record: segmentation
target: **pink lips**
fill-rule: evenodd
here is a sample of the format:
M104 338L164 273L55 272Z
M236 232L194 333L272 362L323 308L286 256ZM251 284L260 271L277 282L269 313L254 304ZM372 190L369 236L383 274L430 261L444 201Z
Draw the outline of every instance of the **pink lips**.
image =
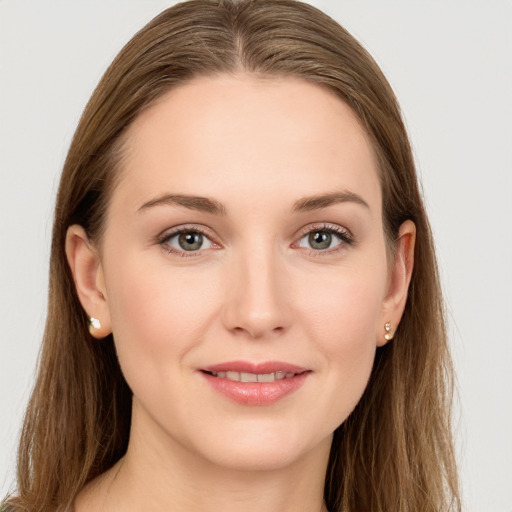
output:
M310 370L283 362L274 362L254 363L243 361L232 361L201 368L201 374L214 389L237 403L248 405L271 405L285 396L301 387L310 373ZM254 380L258 375L258 382L241 382L247 379Z

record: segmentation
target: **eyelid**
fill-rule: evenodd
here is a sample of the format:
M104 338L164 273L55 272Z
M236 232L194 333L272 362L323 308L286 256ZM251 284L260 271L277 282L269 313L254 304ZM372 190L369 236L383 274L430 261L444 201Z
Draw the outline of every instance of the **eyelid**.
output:
M321 222L309 224L300 229L297 234L297 237L301 237L313 231L325 231L332 232L336 234L344 235L347 238L353 239L353 236L350 230L340 225L327 222Z
M166 230L161 234L157 236L156 241L166 252L182 257L190 257L199 256L204 252L210 249L215 249L220 248L220 244L215 240L215 236L212 236L210 229L205 228L205 226L190 224L184 224ZM199 233L210 241L212 245L212 247L204 249L199 249L195 251L188 251L176 249L167 243L170 240L176 236L188 232Z
M337 224L325 223L316 223L306 226L299 231L296 237L296 240L293 245L310 252L316 256L324 254L331 254L349 246L354 246L356 242L354 237L350 230ZM329 249L320 250L304 247L298 245L301 240L312 232L327 232L337 236L340 240L340 244L333 248Z
M166 230L156 237L156 241L166 252L183 257L199 256L204 252L210 249L218 249L222 247L216 239L215 235L212 230L202 225L190 224L182 224ZM310 224L300 229L296 235L292 247L296 247L308 251L316 256L331 254L347 247L355 245L356 241L350 230L337 224L323 222ZM167 243L170 239L184 232L194 232L199 233L208 239L211 243L213 247L192 251L178 250ZM302 238L315 231L322 231L330 233L334 235L340 239L340 243L333 248L320 250L304 247L298 245Z

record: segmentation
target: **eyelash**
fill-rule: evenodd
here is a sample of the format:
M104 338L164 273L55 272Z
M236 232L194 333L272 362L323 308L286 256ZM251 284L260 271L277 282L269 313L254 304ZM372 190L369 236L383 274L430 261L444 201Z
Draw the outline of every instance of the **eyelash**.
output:
M327 233L336 236L341 242L333 248L321 250L317 250L301 247L314 256L321 256L334 253L344 249L347 246L355 246L355 240L353 236L348 230L336 225L327 224L309 226L300 233L297 240L293 245L297 245L304 237L312 233L319 232ZM198 226L181 226L158 237L157 242L166 252L181 257L196 257L201 255L204 250L187 251L183 250L176 250L169 245L169 241L175 237L185 233L195 233L200 234L207 239L214 245L218 245L211 238L204 229Z
M304 248L312 255L316 257L328 255L339 252L339 251L355 245L355 240L352 234L348 230L337 225L327 224L322 224L318 225L311 225L302 231L294 245L299 243L302 239L310 234L319 232L326 233L336 236L341 242L333 248L330 248L322 250L316 250L308 248Z
M193 251L184 251L186 250L179 251L173 248L169 245L169 241L183 233L195 233L200 234L204 237L211 241L212 244L217 245L211 240L211 236L208 236L205 230L200 227L196 226L182 226L173 230L159 237L157 241L165 251L171 254L176 255L180 257L195 257L200 256L201 250Z

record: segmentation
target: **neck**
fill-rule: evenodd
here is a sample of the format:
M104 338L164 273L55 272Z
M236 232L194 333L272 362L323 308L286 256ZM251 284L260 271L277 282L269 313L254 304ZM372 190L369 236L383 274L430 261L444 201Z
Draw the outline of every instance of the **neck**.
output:
M205 459L162 432L148 431L147 425L138 425L134 422L128 450L124 458L103 476L102 480L86 492L82 498L95 498L77 500L76 512L95 509L99 512L165 511L180 512L241 512L262 512L327 512L323 500L324 482L330 448L331 438L326 439L305 454L287 464L268 465L260 468L245 468L224 466ZM138 432L146 433L139 437Z

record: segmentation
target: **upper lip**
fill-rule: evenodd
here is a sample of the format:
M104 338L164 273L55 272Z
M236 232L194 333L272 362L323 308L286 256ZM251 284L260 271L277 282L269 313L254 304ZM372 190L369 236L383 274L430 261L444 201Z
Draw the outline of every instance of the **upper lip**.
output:
M233 371L255 374L268 374L278 372L299 374L309 370L303 367L288 363L276 361L259 362L239 361L230 361L200 368L200 370L213 373Z

